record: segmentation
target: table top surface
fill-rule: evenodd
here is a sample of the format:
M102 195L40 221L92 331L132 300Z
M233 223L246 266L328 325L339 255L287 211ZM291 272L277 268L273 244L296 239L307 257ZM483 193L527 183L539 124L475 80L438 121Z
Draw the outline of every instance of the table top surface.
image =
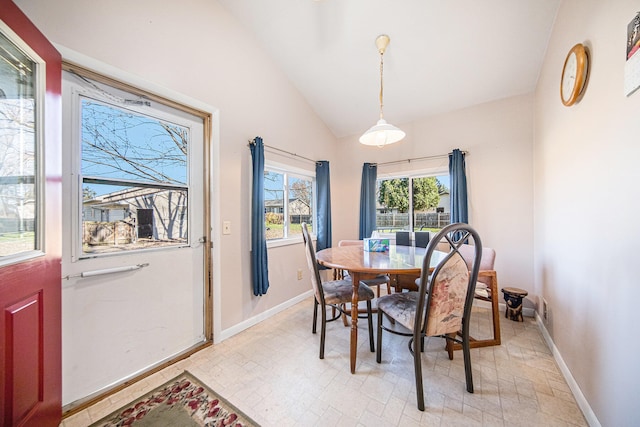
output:
M371 272L396 274L403 273L420 273L426 252L425 248L409 246L390 245L387 252L370 252L364 251L364 245L327 248L316 253L318 263L327 267L364 273ZM431 260L431 267L435 267L447 254L435 250Z

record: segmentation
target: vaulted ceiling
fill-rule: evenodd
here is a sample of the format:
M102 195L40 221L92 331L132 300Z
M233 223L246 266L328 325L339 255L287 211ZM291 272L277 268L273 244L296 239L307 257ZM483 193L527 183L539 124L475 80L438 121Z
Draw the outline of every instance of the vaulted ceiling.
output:
M389 34L391 41L384 56L384 116L387 121L396 125L436 114L534 91L560 0L219 0L257 39L337 137L362 133L376 122L379 114L380 58L374 41L379 34Z

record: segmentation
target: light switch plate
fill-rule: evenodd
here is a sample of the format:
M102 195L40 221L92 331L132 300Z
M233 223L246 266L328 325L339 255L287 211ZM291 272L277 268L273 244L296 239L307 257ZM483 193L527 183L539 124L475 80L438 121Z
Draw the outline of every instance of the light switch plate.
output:
M231 233L231 222L229 221L223 221L223 235L230 235Z

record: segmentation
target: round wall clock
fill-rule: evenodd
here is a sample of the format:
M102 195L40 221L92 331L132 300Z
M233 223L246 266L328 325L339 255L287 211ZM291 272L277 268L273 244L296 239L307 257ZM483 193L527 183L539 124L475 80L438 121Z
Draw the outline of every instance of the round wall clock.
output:
M565 106L571 106L577 101L585 88L589 67L589 63L588 52L583 44L576 44L568 53L563 66L560 88L560 94L562 102Z

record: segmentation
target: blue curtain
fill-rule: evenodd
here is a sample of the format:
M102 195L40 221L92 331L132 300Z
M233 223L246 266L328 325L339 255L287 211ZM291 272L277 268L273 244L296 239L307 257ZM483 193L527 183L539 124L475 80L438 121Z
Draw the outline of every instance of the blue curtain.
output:
M451 223L461 222L468 223L467 187L465 167L465 161L464 154L458 149L454 149L449 156L450 190L451 216Z
M250 145L252 160L252 195L251 218L251 269L253 289L254 295L258 296L265 295L269 286L268 273L268 258L266 242L265 209L264 211L264 147L262 138L256 137Z
M329 161L318 161L316 164L316 177L317 199L317 223L316 225L317 239L316 247L318 251L327 248L331 247L332 241L331 216L330 172Z
M377 169L377 164L373 163L364 163L362 173L361 193L360 204L360 214L359 239L362 239L371 237L371 233L376 229L376 191Z

